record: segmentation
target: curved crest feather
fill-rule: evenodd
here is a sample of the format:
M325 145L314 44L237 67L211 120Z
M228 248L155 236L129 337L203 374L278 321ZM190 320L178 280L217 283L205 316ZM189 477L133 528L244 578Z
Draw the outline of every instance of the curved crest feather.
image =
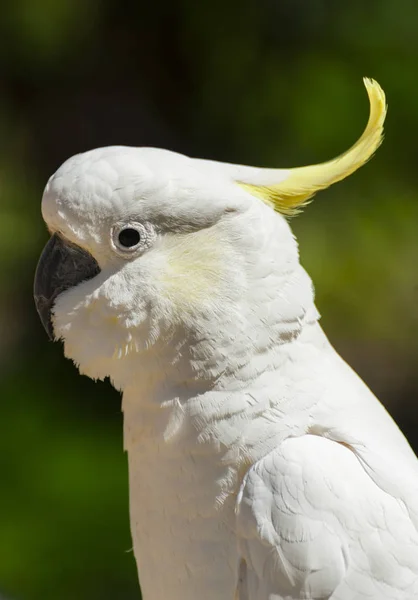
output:
M245 175L235 182L252 194L256 196L282 214L290 216L298 213L303 206L307 204L316 193L345 178L362 166L371 158L383 140L383 127L387 110L385 95L379 84L372 79L364 78L364 82L370 103L370 113L367 125L362 135L351 148L339 156L327 162L308 166L289 169L268 169L240 168L239 175Z

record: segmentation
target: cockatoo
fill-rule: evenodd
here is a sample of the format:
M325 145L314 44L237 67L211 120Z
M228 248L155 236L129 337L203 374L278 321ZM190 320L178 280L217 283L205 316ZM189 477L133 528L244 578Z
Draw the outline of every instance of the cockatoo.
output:
M113 146L85 152L67 160L48 181L42 200L42 213L51 235L37 267L34 291L40 318L51 337L63 341L65 355L73 360L81 372L95 379L108 378L123 393L124 443L128 453L131 531L144 600L320 600L411 600L418 597L418 461L402 433L374 395L333 349L319 325L311 280L299 262L298 249L286 217L295 213L317 192L353 173L370 158L381 142L386 109L384 92L374 80L364 79L370 103L370 117L363 135L346 153L324 164L292 169L264 169L191 158L162 149Z

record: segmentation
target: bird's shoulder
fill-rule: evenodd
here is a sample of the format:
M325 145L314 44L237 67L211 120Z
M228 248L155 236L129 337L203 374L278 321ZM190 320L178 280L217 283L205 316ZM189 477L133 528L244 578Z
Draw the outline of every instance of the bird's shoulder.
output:
M381 599L386 598L408 600L418 593L418 534L404 501L382 489L373 479L355 449L345 444L316 435L304 435L285 439L283 443L251 467L244 478L237 500L236 523L242 559L240 597L252 600L265 600L269 598L362 598Z

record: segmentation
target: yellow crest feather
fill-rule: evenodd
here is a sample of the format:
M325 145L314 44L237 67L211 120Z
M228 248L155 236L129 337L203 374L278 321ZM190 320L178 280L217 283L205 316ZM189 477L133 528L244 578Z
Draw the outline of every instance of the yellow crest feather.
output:
M367 162L373 155L383 140L383 127L387 110L384 92L378 83L372 79L363 78L370 104L370 113L367 125L362 135L352 147L341 155L327 162L319 164L285 170L277 170L277 183L273 182L272 169L266 169L267 181L263 184L262 170L258 170L255 182L251 182L250 177L245 181L237 181L238 184L252 194L260 198L280 213L291 216L297 213L313 197L315 193L347 177Z

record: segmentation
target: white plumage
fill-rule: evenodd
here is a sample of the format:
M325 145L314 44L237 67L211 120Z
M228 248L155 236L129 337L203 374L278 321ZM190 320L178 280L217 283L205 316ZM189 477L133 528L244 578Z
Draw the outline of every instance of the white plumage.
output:
M52 307L55 338L63 338L66 355L74 360L82 372L94 378L109 377L123 395L125 448L128 452L132 536L144 600L203 600L411 600L418 597L418 474L416 458L399 429L367 387L336 353L320 328L311 281L299 262L297 246L283 213L295 212L313 193L345 177L368 160L380 142L386 109L383 92L376 83L366 80L372 115L363 137L346 155L322 165L292 170L265 170L192 159L157 149L114 147L94 150L69 159L48 182L41 207L51 233L87 251L99 267L89 279L62 290ZM136 245L124 246L120 232L128 229Z

